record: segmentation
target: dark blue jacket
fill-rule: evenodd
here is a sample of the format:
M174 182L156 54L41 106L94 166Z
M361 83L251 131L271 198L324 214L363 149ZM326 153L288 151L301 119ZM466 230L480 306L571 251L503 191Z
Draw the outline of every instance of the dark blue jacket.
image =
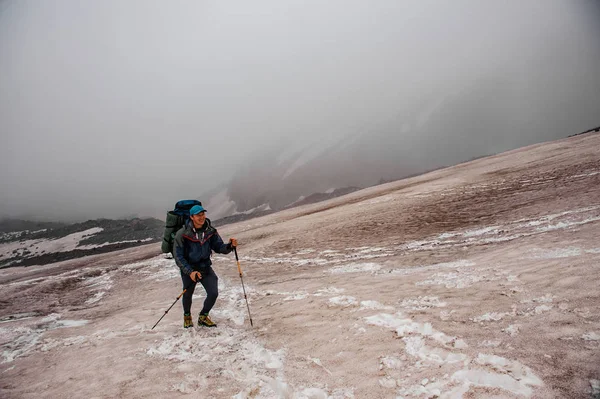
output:
M184 274L188 275L195 271L201 271L211 266L212 262L210 258L212 251L223 254L230 253L233 249L229 243L225 244L222 240L215 228L211 226L209 218L200 229L195 229L191 220L182 228L177 233L174 240L174 246L173 253L176 263Z

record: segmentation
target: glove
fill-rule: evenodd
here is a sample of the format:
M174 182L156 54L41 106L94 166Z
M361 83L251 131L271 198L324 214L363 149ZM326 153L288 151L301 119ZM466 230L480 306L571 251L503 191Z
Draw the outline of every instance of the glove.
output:
M229 244L232 249L237 247L238 244L236 239L234 238L230 238L229 240Z

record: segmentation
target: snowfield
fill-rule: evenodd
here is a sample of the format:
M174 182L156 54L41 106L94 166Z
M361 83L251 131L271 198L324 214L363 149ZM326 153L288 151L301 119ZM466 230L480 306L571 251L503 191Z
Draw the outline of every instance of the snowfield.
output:
M587 134L555 142L532 146L408 179L366 189L325 202L300 207L219 228L224 239L236 236L254 328L250 324L233 254L213 256L214 267L219 275L220 295L211 315L219 327L182 329L181 302L177 303L153 331L152 327L183 289L175 262L159 254L159 243L50 265L0 270L0 398L46 397L143 398L188 397L249 398L600 398L600 134ZM67 237L45 251L70 249L81 237ZM199 312L205 291L197 287L192 311Z

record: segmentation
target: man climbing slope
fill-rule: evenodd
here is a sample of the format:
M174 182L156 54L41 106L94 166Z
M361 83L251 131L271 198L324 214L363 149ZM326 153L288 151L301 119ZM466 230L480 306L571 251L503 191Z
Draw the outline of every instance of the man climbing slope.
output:
M184 227L179 230L175 236L173 254L176 262L180 269L184 289L186 289L182 299L184 314L184 328L193 327L191 312L192 298L197 281L201 283L207 294L203 307L199 314L198 324L210 327L216 327L215 323L209 318L209 313L215 303L218 296L218 277L212 268L211 255L212 251L223 254L229 254L237 245L236 238L231 238L227 244L223 242L216 229L211 226L210 220L206 218L206 210L200 205L194 205L190 210L190 220Z

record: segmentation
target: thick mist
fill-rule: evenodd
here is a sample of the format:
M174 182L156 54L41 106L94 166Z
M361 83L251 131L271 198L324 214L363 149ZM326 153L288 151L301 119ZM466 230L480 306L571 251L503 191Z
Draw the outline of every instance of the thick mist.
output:
M511 1L501 4L472 1L379 1L372 4L360 1L168 2L124 1L82 2L61 0L53 2L3 1L0 10L0 215L45 220L74 220L135 215L160 217L178 198L197 198L230 181L256 191L261 178L266 193L278 188L288 190L290 199L303 190L287 186L269 187L263 179L292 170L277 157L321 146L329 151L313 158L331 158L296 178L300 187L322 188L334 184L372 184L379 178L393 178L528 144L560 138L600 125L600 4L595 1ZM348 160L361 163L360 180L350 178L357 168ZM342 175L343 164L350 175Z

